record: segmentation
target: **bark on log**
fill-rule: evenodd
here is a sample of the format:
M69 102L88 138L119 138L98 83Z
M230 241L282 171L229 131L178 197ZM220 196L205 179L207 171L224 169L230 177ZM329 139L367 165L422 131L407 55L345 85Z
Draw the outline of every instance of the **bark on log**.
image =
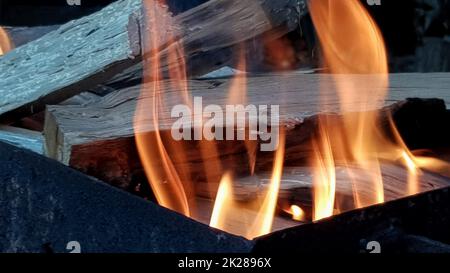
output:
M97 13L68 23L39 39L10 52L0 59L0 90L4 97L0 105L0 120L7 122L43 110L44 104L55 104L104 82L128 68L132 68L128 73L139 71L142 54L141 46L142 38L149 39L148 35L155 35L152 24L157 24L168 17L174 22L173 29L165 29L159 34L163 37L149 37L158 41L157 45L144 43L144 58L151 58L155 50L160 50L163 58L168 51L168 46L174 41L169 39L168 35L164 36L168 31L185 46L184 56L194 74L213 70L223 65L232 58L231 49L235 45L267 32L283 29L284 33L298 25L301 15L306 12L305 0L262 1L212 0L172 18L166 7L158 7L157 18L145 18L143 11L149 7L143 7L140 0L115 2ZM163 70L175 63L161 63Z
M142 175L134 140L133 118L140 87L135 87L109 94L94 104L81 106L50 106L47 111L45 128L46 154L50 157L103 180L132 191L136 185L135 180L139 180ZM321 113L319 107L319 82L331 84L332 77L328 75L300 75L296 73L248 78L248 103L256 105L280 104L281 121L287 129L286 152L286 165L297 165L309 157L311 146L309 142L317 127L317 114ZM439 97L445 100L429 100L397 104L394 108L394 117L402 133L406 132L406 142L415 148L429 148L430 143L436 146L440 141L446 143L449 137L447 126L443 126L448 120L446 106L450 105L450 98L445 89L450 80L445 74L418 74L400 75L391 75L390 95L385 104L390 104L412 97ZM248 175L249 171L248 156L243 142L235 141L222 141L218 143L220 158L212 156L205 160L219 160L230 169L235 170L237 175ZM202 96L204 105L210 104L227 105L227 94L231 84L229 80L213 81L188 81L192 96ZM185 141L185 145L189 162L174 162L179 167L188 166L192 169L203 170L201 153L198 149L200 141ZM161 113L161 117L170 116L171 107L180 101L179 90L175 90L167 80L163 84L166 93L165 102L168 106L165 113ZM273 153L258 152L256 166L257 170L268 170L272 167ZM171 139L170 132L173 119L161 119L159 125L164 139ZM338 113L339 109L335 92L331 89L322 93L330 102L328 110L333 109ZM140 129L151 133L155 130L150 123ZM201 172L195 175L197 181L205 180L205 174ZM217 170L215 176L218 182L223 174L222 170ZM425 79L431 85L426 88L422 86Z

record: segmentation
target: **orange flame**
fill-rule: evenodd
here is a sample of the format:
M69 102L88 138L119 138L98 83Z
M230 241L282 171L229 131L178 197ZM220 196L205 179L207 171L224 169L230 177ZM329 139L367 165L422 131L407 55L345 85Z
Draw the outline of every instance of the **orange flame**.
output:
M182 27L176 25L171 15L161 1L147 0L144 4L149 32L144 42L145 57L144 64L145 81L137 104L134 123L136 145L149 182L159 204L165 207L194 218L199 218L196 210L195 197L191 183L193 171L187 164L176 164L180 162L188 162L186 141L176 141L159 128L166 128L169 119L168 110L175 104L182 103L193 109L192 98L186 77L186 60L184 59L183 46L177 38L176 32ZM216 196L216 200L209 225L237 234L253 238L270 232L275 212L284 159L284 139L280 140L276 153L273 174L269 188L265 194L246 204L233 199L233 171L228 171L223 176ZM201 157L206 181L213 186L216 182L216 173L226 169L219 155L217 142L203 139L196 146ZM247 102L247 79L245 74L237 76L231 81L227 103L236 106L244 106ZM249 173L253 174L256 160L257 142L247 137L244 141L249 160ZM245 51L242 44L239 56L237 68L242 71L246 71L246 60ZM172 92L179 92L179 101L175 102L166 100L167 88ZM196 133L203 128L195 120L191 126ZM245 135L256 135L258 128L249 127ZM238 123L245 113L237 113ZM162 80L164 76L170 77L170 81ZM235 221L239 223L236 227Z
M295 205L291 205L289 209L287 210L283 210L287 213L291 214L294 221L305 221L305 213L303 209L299 206Z
M12 50L13 46L11 40L5 30L1 27L0 28L0 56L3 55L9 51Z
M144 1L147 16L153 21L148 24L151 27L149 36L145 43L146 49L153 54L144 63L144 71L151 73L148 75L144 75L146 84L143 89L137 104L135 118L134 122L135 126L135 138L140 157L153 191L159 204L165 207L179 212L187 216L191 214L189 206L188 198L185 187L180 177L180 172L175 169L173 161L169 154L160 131L160 120L168 117L164 116L164 95L163 90L168 87L162 85L162 77L161 64L163 57L163 53L157 50L163 45L168 45L169 58L176 58L182 55L182 46L179 42L175 42L174 34L169 31L175 27L171 19L170 13L157 1ZM175 80L171 83L180 90L181 96L187 100L187 84L185 80L185 70L184 63L178 66L170 66L169 75ZM144 129L148 126L154 128L154 134L143 133ZM162 35L157 31L161 28L167 30L166 35ZM155 158L159 159L160 162L156 163ZM182 156L181 150L178 156ZM158 21L157 25L154 21Z
M320 125L321 129L320 143L313 142L314 154L314 164L315 166L313 176L314 205L313 216L313 220L319 220L333 215L335 199L336 185L336 178L334 162L330 141L324 127Z
M285 141L283 135L280 140L279 147L275 154L275 158L274 165L269 187L263 196L251 201L247 204L234 200L231 174L225 174L221 181L217 195L210 224L210 226L217 228L236 234L242 235L250 239L270 233L271 231L277 203L283 168L284 156L284 145Z
M230 105L247 105L247 76L244 74L238 74L231 80L230 86L227 104ZM253 174L255 169L256 159L257 146L255 142L250 140L246 137L245 144L249 160L248 161L251 174ZM241 44L239 47L239 57L237 67L237 71L246 71L247 67L245 52L245 45ZM251 131L253 128L249 128L248 135L256 133Z
M315 145L316 152L313 161L319 166L315 178L315 205L314 220L333 215L335 182L335 167L330 141L333 138L343 141L345 148L335 149L347 154L338 157L349 159L371 179L371 185L362 184L357 180L352 181L354 188L356 207L384 202L384 194L380 167L375 150L377 142L377 132L376 123L378 116L373 110L379 107L387 93L388 79L388 71L386 51L381 33L375 23L359 1L355 0L342 1L338 0L317 0L309 2L311 15L321 43L325 62L333 75L341 105L343 129L337 131L321 119L321 130L320 143ZM362 198L359 193L362 187L369 187L373 189L374 194L372 199L368 200ZM369 74L371 75L349 76L344 74ZM348 167L349 176L353 178L352 169ZM374 88L364 88L368 84ZM362 114L355 115L350 112L357 112Z
M276 207L284 160L284 137L281 132L280 137L279 147L275 155L274 166L270 185L264 197L260 197L246 205L234 200L232 185L232 179L230 174L224 175L221 181L215 203L210 225L217 228L236 234L242 235L250 239L269 233L271 231ZM233 105L245 105L247 102L247 80L246 75L237 75L231 82L229 91L228 104ZM257 147L256 143L247 139L244 140L249 160L250 173L253 174L255 168ZM243 48L241 45L238 67L239 70L246 71L246 62ZM257 132L252 132L252 128L249 128L248 137ZM241 219L246 219L237 227L234 223L243 221Z
M233 194L232 183L232 178L230 174L226 173L222 178L218 191L210 222L210 226L216 228L224 228L226 221L225 222L226 217L226 213L229 208L233 207L233 199L231 198Z
M313 191L314 202L313 219L319 220L337 213L335 205L337 183L336 178L336 165L342 164L352 181L355 207L360 207L385 202L380 160L396 158L403 163L409 172L407 195L420 192L419 178L422 168L430 168L438 160L415 155L409 151L394 126L395 141L390 141L377 130L378 115L376 111L384 101L388 85L388 73L386 52L381 34L375 23L358 0L315 0L310 2L310 11L322 45L325 62L331 71L340 101L342 118L337 125L323 117L319 118L319 133L313 143L314 152L311 160L314 166ZM192 97L186 76L186 62L181 41L177 39L177 31L182 28L176 25L166 6L155 0L144 1L149 31L145 40L144 83L137 104L134 123L136 144L147 176L157 200L161 205L190 217L197 218L194 188L192 182L195 173L190 164L176 164L188 162L187 141L177 141L166 134L167 122L172 121L168 110L175 104L182 103L193 109ZM202 170L208 185L217 185L217 172L224 173L220 182L210 220L211 226L252 239L270 232L273 224L283 169L285 149L285 133L281 129L269 187L252 200L237 200L234 191L236 177L234 172L228 168L220 155L217 141L205 140L195 143L201 158ZM242 106L247 103L247 78L245 74L234 77L229 86L228 103ZM249 174L254 175L258 142L245 139L245 145L249 160ZM299 206L291 206L289 211L295 220L304 219L305 213ZM237 69L246 71L245 50L241 45ZM202 126L195 121L190 124L194 132L202 132ZM257 129L249 127L246 135L256 134ZM369 183L360 181L361 173L369 179ZM180 95L166 98L169 90ZM232 161L236 155L226 155ZM372 196L361 193L373 192ZM162 80L167 76L171 80ZM328 104L324 100L323 107Z
M400 159L407 168L408 170L408 175L407 194L412 195L420 193L420 177L422 173L422 169L431 171L443 175L450 176L450 163L440 160L436 158L426 156L414 155L408 148L401 136L393 121L392 117L389 118L390 126L394 136L394 140L396 147L391 147L394 145L385 143L385 148L390 150L383 156L391 158L400 157Z
M340 127L323 117L319 120L320 135L313 143L314 154L312 160L317 167L314 176L314 221L333 215L336 210L334 207L336 183L336 164L343 164L345 170L352 181L355 207L361 207L384 202L383 177L382 179L380 160L396 160L404 165L409 175L405 195L420 193L420 183L421 169L431 169L440 173L449 168L449 164L434 158L414 155L407 147L390 116L390 124L395 139L390 139L378 129L379 113L375 110L380 108L384 102L388 88L388 70L386 50L380 30L359 1L355 0L315 0L310 2L310 12L321 43L325 62L331 72L340 102L342 115ZM363 182L360 178L362 173L371 183ZM326 107L329 102L324 101L322 106ZM363 194L370 191L371 195ZM336 158L342 161L337 163Z

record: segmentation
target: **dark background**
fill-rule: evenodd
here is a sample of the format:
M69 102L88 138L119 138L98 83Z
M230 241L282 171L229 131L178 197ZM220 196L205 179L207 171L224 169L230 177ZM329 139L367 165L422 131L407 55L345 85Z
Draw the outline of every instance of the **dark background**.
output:
M383 33L388 47L391 72L425 72L450 71L450 0L381 0L381 5L368 5L366 0L361 0L366 6L377 22ZM81 0L81 6L70 6L66 0L0 0L0 26L46 26L59 25L76 18L95 12L114 0ZM314 37L314 30L310 21L306 17L302 24L302 31L299 30L287 37L292 40L298 39L298 32L303 34L302 40L300 44L305 45L299 50L306 50L310 52L317 46ZM173 13L179 13L207 1L205 0L166 0ZM45 32L53 29L47 28L39 31Z

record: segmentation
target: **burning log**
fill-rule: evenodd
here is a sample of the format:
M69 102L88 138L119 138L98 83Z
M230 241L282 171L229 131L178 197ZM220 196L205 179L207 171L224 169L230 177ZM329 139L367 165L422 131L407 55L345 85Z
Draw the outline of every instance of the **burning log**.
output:
M180 39L185 47L184 57L192 67L193 74L212 70L225 64L232 59L231 47L271 30L269 37L285 33L298 25L300 18L306 11L304 0L261 1L213 0L172 18L166 7L143 7L140 0L132 1L117 1L97 13L68 23L39 39L12 51L0 59L0 67L1 91L4 97L0 106L1 121L7 122L43 110L46 104L55 104L106 81L139 63L142 59L141 43L145 40L158 20L174 20L174 25L166 25L164 31L172 35L160 40L156 46L147 44L144 50L144 58L152 58L153 51L163 49L170 50L170 44ZM145 12L150 8L157 8L156 18L145 18ZM173 63L169 61L161 66L170 67ZM136 73L136 69L132 69L126 73ZM19 75L21 80L17 85ZM228 24L234 22L232 27ZM35 69L38 64L40 69Z
M272 232L296 226L302 223L308 223L312 221L313 213L313 190L314 186L313 177L314 170L310 167L286 167L283 171L277 202L277 213L273 221ZM370 180L364 172L355 167L343 167L337 166L336 185L336 197L335 214L355 210L353 178L370 186ZM381 169L384 187L384 195L385 201L392 201L405 197L408 188L409 174L407 169L391 162L382 162ZM259 172L255 175L250 177L236 178L233 182L233 197L241 204L249 204L267 191L270 185L271 173L265 172ZM420 176L418 192L426 192L450 186L450 179L425 171ZM212 207L212 202L205 198L197 199L197 205L201 214L194 216L198 221L209 224ZM197 183L196 188L199 195L213 195L206 191L212 187L205 183ZM375 194L368 186L360 194L360 198L369 200ZM239 222L241 217L230 219L229 225L235 230L239 230ZM252 212L251 207L242 205L241 209L247 212L236 215L247 215L256 214L256 210ZM355 178L349 176L348 168L352 169L352 173L358 174ZM291 208L295 206L298 210L297 217Z
M49 106L46 114L45 137L46 155L68 165L120 187L133 191L136 186L136 179L140 179L142 173L135 145L133 123L134 111L142 85L109 94L97 102L82 106ZM321 112L316 107L319 101L318 82L332 82L328 75L301 75L294 73L289 75L248 78L249 105L279 104L281 111L281 121L287 127L285 163L289 166L298 166L310 156L311 148L310 140L317 129L317 115ZM435 75L426 97L441 97L446 100L420 100L397 104L386 110L393 110L394 121L398 124L401 133L414 130L415 134L405 133L405 142L416 149L427 148L432 144L445 143L448 135L447 127L442 125L448 122L446 107L449 103L450 99L442 88L448 80L445 76ZM219 158L239 175L249 175L248 160L244 143L237 141L219 141ZM411 97L424 95L420 84L423 80L421 75L391 75L391 94L386 103L391 103ZM190 81L189 86L193 96L202 96L205 104L210 103L226 106L226 94L231 82L224 81ZM202 156L198 150L199 141L185 141L188 158L188 162L174 162L179 167L189 165L194 170L202 170ZM269 170L273 160L273 154L269 152L257 152L256 170ZM166 80L164 87L168 95L165 99L175 106L180 99L177 92ZM170 132L173 120L160 120L159 129L165 139L171 139ZM330 105L330 109L339 112L336 94L331 90L327 94ZM210 170L218 184L223 173L219 170ZM201 171L193 175L196 181L205 181L205 174ZM152 133L155 129L149 124L145 131ZM386 127L388 122L385 117L384 122ZM421 130L428 133L417 134ZM202 186L205 195L210 197ZM278 91L275 97L273 89ZM216 157L208 160L218 160ZM438 138L430 139L433 135ZM171 109L165 109L170 113Z
M312 220L313 200L312 194L314 185L313 178L314 170L310 167L286 167L283 172L278 200L278 208L282 211L288 211L291 205L295 205L302 209L305 215L301 219L302 222L307 222ZM352 181L355 179L370 186L370 180L364 172L355 167L344 167L336 166L336 211L340 213L355 209L354 191ZM408 185L408 178L409 174L407 169L391 162L383 162L381 165L381 172L383 180L385 201L392 201L406 196ZM267 190L271 175L270 173L258 173L252 180L244 179L236 179L234 186L234 190L235 198L242 201L251 200L255 196L260 195ZM418 192L425 192L450 186L450 179L426 171L421 174L419 184ZM368 200L375 193L368 187L360 191L360 198ZM356 178L349 176L348 168L352 169L352 173L357 174ZM207 185L198 185L197 189L208 189Z

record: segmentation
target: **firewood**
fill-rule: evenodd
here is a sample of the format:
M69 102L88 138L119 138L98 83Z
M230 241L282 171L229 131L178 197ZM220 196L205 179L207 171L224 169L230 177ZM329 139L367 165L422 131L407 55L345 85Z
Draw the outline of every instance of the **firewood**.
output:
M132 28L134 22L130 19L130 15L138 11L141 6L140 1L134 0L132 1L119 1L92 15L68 23L36 40L14 50L0 58L0 91L2 95L2 100L0 104L0 115L3 122L15 121L20 118L43 110L46 103L59 103L79 93L93 85L98 84L137 62L140 53L139 40L134 34L137 30Z
M161 56L165 57L173 38L181 41L185 49L183 58L191 65L190 71L197 71L189 74L208 72L226 64L232 57L232 47L264 33L272 31L272 36L276 37L275 33L285 33L297 26L301 16L307 11L304 0L263 1L213 0L173 17L168 12L166 7L158 6L157 18L144 18L145 8L140 0L125 1L121 0L114 3L94 14L65 24L57 30L12 51L0 59L0 92L4 95L0 107L0 119L4 122L9 122L44 109L45 104L55 104L113 78L125 70L136 66L138 71L142 58L153 58L155 51L161 51ZM163 26L169 29L161 29L161 33L172 33L171 37L152 37L158 41L156 45L147 43L150 34L156 35L153 29L160 19L170 16L173 20L174 26ZM174 64L166 62L161 64L163 70ZM130 73L136 73L136 69L131 69ZM231 27L228 22L234 22Z
M311 208L312 204L313 174L313 168L309 167L286 167L283 171L278 202L280 207L286 209L291 205L297 205L307 210ZM354 166L336 166L336 203L340 212L348 211L354 208L352 181L346 170L351 170L356 176L358 181L367 185L371 185L371 182L366 173ZM381 171L383 180L384 196L385 201L391 201L407 196L408 171L405 167L389 162L381 162ZM265 192L270 182L271 173L267 172L263 172L256 175L252 180L246 179L236 179L234 191L236 198L243 200L250 199L254 196ZM425 171L419 177L419 192L429 191L450 186L450 179ZM369 187L362 188L358 193L359 197L366 200L372 199L375 193ZM204 185L199 185L196 189L209 188Z
M48 106L44 133L46 155L74 168L131 191L135 186L134 181L142 175L142 167L139 162L135 144L133 122L136 104L141 89L149 86L138 86L109 94L95 103L81 106ZM248 79L248 103L256 105L280 104L281 121L286 128L286 150L285 161L287 165L296 165L310 157L311 147L309 142L317 127L317 115L322 113L318 107L320 99L319 82L332 82L332 77L328 75L304 75L294 73L279 75L275 74ZM443 86L448 86L450 79L444 74L412 74L406 75L399 74L391 76L390 96L386 101L387 105L412 97L439 97L445 99L425 101L397 118L396 116L414 103L398 103L390 108L394 112L394 119L402 120L400 131L415 131L414 136L421 136L416 131L425 130L424 135L446 137L445 130L446 106L450 105L450 98ZM248 161L244 143L240 141L220 141L218 144L219 158L214 154L203 160L221 160L226 167L244 176L249 174ZM202 96L204 105L210 104L227 105L227 93L230 87L230 80L215 80L213 81L188 81L188 85L192 96ZM177 167L189 166L193 170L201 171L192 175L199 181L205 180L202 157L198 149L200 141L184 141L188 162L174 162ZM180 102L179 90L174 90L170 81L164 81L162 85L166 92L165 101L168 106L165 113L161 113L161 117L170 116L171 106ZM257 152L256 170L268 170L272 168L273 152ZM163 140L171 140L170 131L173 119L161 119L159 125ZM329 101L329 111L339 112L339 107L335 91L330 89L323 93ZM412 147L418 148L428 143L439 143L434 139L420 139L413 139ZM156 131L152 124L146 124L140 129L150 133ZM217 183L223 174L222 170L211 170ZM425 93L422 83L426 78L429 85Z
M313 169L309 167L286 167L283 171L277 202L277 212L273 223L272 232L312 221L313 205ZM356 209L353 193L353 186L347 170L351 170L356 176L359 182L370 186L372 182L367 178L367 174L354 166L338 166L336 180L336 199L335 203L336 213L341 213ZM249 204L256 199L264 195L269 187L271 172L262 172L251 177L237 178L233 181L233 198L241 204ZM407 190L408 172L406 168L389 162L381 162L381 168L385 202L396 200L407 196ZM419 192L426 192L448 187L450 186L450 179L425 171L419 177ZM196 203L198 214L195 219L204 223L209 223L215 199L197 198ZM299 206L303 211L302 219L296 222L291 220L292 215L287 212L292 205ZM215 193L204 193L209 189L218 190L205 183L196 183L197 193L204 196L210 195L214 197ZM372 200L376 193L370 190L370 187L365 187L358 192L358 197L364 200ZM247 215L256 215L258 211L249 206L241 206L241 213ZM237 217L228 224L238 228L242 219Z

